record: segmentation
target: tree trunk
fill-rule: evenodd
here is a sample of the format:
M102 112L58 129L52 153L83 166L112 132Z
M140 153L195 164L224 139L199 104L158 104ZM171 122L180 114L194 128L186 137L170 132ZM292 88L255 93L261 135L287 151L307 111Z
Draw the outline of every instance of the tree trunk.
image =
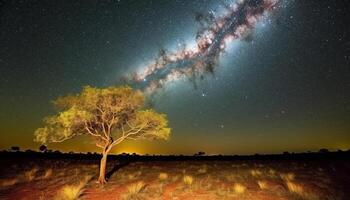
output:
M105 184L106 182L105 176L106 172L106 165L108 152L104 151L103 150L102 157L100 163L100 172L99 176L98 181L100 184Z

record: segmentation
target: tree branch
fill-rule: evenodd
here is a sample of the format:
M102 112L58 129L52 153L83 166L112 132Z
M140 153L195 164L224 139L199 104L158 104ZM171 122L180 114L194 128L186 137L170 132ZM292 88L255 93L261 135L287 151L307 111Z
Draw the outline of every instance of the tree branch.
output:
M130 132L114 141L111 145L112 146L114 146L118 144L129 137L129 136L134 135L140 132L147 124L146 122L145 124L141 126L138 130L134 132Z
M96 134L92 132L91 131L88 126L86 122L85 123L85 129L87 130L88 134L92 135L93 136L98 137L108 142L108 139L103 137L104 136L102 136L98 134Z
M101 148L104 149L105 147L97 143L96 142L96 146Z
M66 138L64 138L57 140L51 139L51 142L58 143L59 143L72 138L77 135L72 134L72 135Z

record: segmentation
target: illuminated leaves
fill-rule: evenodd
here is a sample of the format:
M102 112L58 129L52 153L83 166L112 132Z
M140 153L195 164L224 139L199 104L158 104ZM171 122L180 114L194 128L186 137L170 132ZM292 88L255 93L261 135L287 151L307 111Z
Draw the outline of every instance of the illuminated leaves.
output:
M48 117L44 119L45 127L35 130L35 140L42 143L53 142L60 142L82 134L91 135L96 139L96 145L102 148L110 148L126 139L167 139L170 134L170 128L168 128L168 123L166 115L157 113L153 110L141 110L144 105L144 95L139 91L135 91L128 87L111 87L100 89L87 86L79 94L60 97L53 102L59 111L56 115Z

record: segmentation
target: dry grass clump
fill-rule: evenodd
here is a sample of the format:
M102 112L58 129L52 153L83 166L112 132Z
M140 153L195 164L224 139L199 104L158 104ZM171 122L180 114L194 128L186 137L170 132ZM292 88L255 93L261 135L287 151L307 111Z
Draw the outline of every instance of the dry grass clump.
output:
M66 176L66 172L64 171L60 171L62 172L58 173L58 176Z
M266 181L260 180L258 181L257 182L257 183L260 189L263 190L268 189L268 183Z
M16 184L17 182L18 184L18 179L16 178L12 178L10 179L5 179L0 182L0 186L3 187L11 186Z
M186 175L183 177L183 181L186 185L191 186L193 184L194 178L192 176Z
M161 181L164 181L168 179L168 174L166 173L160 173L158 177Z
M172 176L171 181L174 182L175 182L181 177L176 175L174 176Z
M219 188L215 190L215 194L220 197L222 198L220 199L227 199L230 195L230 190L226 188L219 187Z
M260 168L263 168L264 166L264 164L258 164L259 169Z
M81 174L81 169L77 168L75 168L74 171L74 176L79 176L80 172Z
M48 199L43 191L38 198L40 200L44 200Z
M198 171L199 174L203 174L207 173L207 166L205 165L203 165Z
M288 181L286 181L286 183L287 187L290 192L295 193L299 195L304 196L306 195L302 186L294 182Z
M99 167L99 165L95 164L90 166L92 167L90 168L94 169L98 169Z
M229 181L235 181L236 180L236 176L233 174L228 174L230 175L226 175L226 179Z
M35 167L30 170L26 171L24 175L26 179L26 180L30 181L34 180L36 173L38 170L38 169L39 168Z
M134 174L129 174L128 177L129 180L132 180L136 178L136 175Z
M251 175L255 177L261 176L262 174L263 173L259 170L254 169L250 171Z
M86 184L91 177L90 176L86 176L82 182L81 180L78 184L70 185L66 185L61 188L61 190L59 190L56 196L55 200L73 200L78 199L81 195L83 191L83 189Z
M239 183L235 183L233 187L233 191L237 194L242 194L246 191L246 187L243 185Z
M137 172L129 174L128 176L129 180L131 180L135 179L143 173L141 171L137 171Z
M127 192L124 197L126 198L124 199L138 199L139 194L145 189L146 185L143 181L138 181L138 182L130 184L127 188Z
M288 173L286 174L281 174L280 177L284 180L289 181L293 181L295 178L295 174L293 173Z
M85 184L85 183L82 182L76 185L69 185L63 186L61 190L59 192L56 198L56 200L73 200L77 199L82 193L84 191L82 190Z
M269 178L270 177L276 177L276 171L275 170L270 168L268 171Z
M53 172L53 171L50 167L50 169L45 170L45 172L42 178L45 179L46 179L50 177L51 177L51 176Z

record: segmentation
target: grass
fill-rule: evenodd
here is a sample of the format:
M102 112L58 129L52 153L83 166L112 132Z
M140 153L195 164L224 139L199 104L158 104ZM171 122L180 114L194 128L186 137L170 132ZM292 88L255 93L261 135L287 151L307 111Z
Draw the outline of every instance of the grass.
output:
M168 174L163 172L161 173L160 173L158 177L160 179L158 180L164 181L168 179Z
M302 186L294 182L290 181L286 181L286 184L289 191L293 193L297 194L301 196L305 196L305 194L304 190Z
M233 187L233 191L237 194L241 194L245 193L246 189L247 188L243 185L239 183L235 183Z
M45 179L46 179L52 176L53 171L50 167L50 169L45 170L45 172L42 178Z
M268 171L267 176L269 176L271 178L275 178L276 177L276 173L278 173L273 169L269 168Z
M14 185L19 182L18 178L11 178L9 179L5 179L0 182L0 186L2 187L6 187Z
M132 173L128 175L128 179L131 180L133 180L140 176L142 173L141 171L137 171L137 172Z
M138 181L138 182L130 184L131 185L127 186L127 193L126 193L124 198L127 199L138 199L140 195L141 192L145 189L146 185L143 181Z
M257 182L257 183L259 187L261 190L265 190L268 189L268 185L266 181L260 180L258 181Z
M262 172L260 170L254 169L250 171L250 172L253 177L258 177L262 175Z
M0 180L0 193L4 193L6 197L11 195L16 196L20 191L17 187L27 191L24 195L28 195L28 200L37 199L71 200L80 198L82 195L88 199L131 199L135 200L146 199L232 199L246 200L250 199L259 200L267 199L302 200L315 200L331 198L333 200L338 200L342 198L335 198L338 193L336 185L340 185L332 175L327 174L329 170L328 163L322 164L322 174L318 170L319 163L304 165L304 163L298 163L269 161L259 165L259 161L215 161L198 162L194 161L154 162L135 162L121 168L110 177L108 184L100 187L92 180L88 185L84 175L98 176L98 169L93 161L88 164L83 164L79 161L67 161L63 160L53 161L44 161L39 167L36 162L17 165L16 169L6 168ZM331 167L335 168L337 173L347 176L348 174L343 172L332 162Z
M198 174L203 174L207 173L207 167L208 166L204 165L198 170Z
M68 185L64 186L58 194L56 198L58 200L73 200L78 199L78 198L82 193L83 190L81 189L83 188L85 184L81 183L77 184L79 185Z
M26 171L24 175L26 179L26 180L30 181L34 180L36 173L38 170L38 169L39 168L35 167L30 170Z
M288 173L286 174L281 174L280 177L284 180L289 181L293 181L295 178L295 174L293 173Z
M56 196L55 200L75 200L79 198L83 192L83 189L91 177L90 176L86 176L83 180L76 184L68 185L63 186Z
M183 181L185 185L190 186L193 184L194 178L192 176L186 175L183 177Z

